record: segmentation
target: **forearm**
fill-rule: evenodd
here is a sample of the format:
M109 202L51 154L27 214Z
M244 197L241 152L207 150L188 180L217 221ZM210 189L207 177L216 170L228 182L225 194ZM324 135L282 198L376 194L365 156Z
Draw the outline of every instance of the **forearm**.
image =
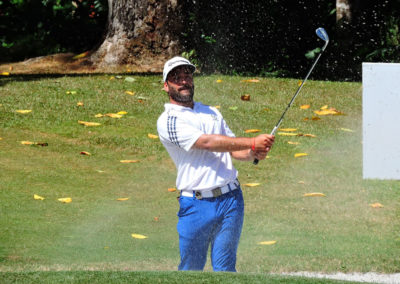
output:
M240 151L237 151L231 152L232 157L237 160L242 161L253 161L255 157L254 152L251 150L244 150Z
M254 143L254 138L238 137L230 137L222 135L209 135L205 134L200 136L194 145L195 148L200 149L216 152L233 152L247 150L251 149Z

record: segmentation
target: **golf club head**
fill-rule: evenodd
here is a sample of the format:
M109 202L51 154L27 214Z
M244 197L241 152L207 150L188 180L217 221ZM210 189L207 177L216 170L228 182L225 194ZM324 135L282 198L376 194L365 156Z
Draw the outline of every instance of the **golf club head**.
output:
M329 41L329 37L327 33L324 28L320 27L321 28L316 29L316 33L319 38L325 41L325 44L323 48L322 49L322 50L326 50L325 49Z

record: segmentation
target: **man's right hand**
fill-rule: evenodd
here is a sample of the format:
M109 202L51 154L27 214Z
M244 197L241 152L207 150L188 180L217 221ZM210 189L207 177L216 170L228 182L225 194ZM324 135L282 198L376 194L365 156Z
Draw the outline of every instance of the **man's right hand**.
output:
M271 148L274 142L275 137L274 135L266 134L261 134L257 136L256 135L255 140L254 151L256 152L260 151L261 152L268 152Z

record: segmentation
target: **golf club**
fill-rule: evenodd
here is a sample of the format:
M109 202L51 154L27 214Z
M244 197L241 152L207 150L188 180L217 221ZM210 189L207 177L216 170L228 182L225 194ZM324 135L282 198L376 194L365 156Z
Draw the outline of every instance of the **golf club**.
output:
M278 129L286 113L293 103L295 99L299 93L315 66L322 54L326 48L329 42L329 37L327 33L324 28L320 27L321 28L316 29L316 32L317 36L325 42L324 46L323 46L321 51L304 79L294 95L277 123L270 134L274 136L277 129ZM259 161L258 159L254 159L253 164L257 165Z

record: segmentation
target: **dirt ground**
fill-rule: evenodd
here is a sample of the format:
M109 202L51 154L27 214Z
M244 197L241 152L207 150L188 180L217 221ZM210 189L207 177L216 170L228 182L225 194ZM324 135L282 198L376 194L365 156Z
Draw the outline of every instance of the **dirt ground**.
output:
M160 59L154 58L139 59L133 64L129 64L114 66L98 66L90 61L90 53L75 54L71 53L59 53L61 54L56 54L28 59L22 62L4 63L0 64L0 74L8 74L12 75L23 74L78 74L101 73L161 73L162 71L164 62Z

